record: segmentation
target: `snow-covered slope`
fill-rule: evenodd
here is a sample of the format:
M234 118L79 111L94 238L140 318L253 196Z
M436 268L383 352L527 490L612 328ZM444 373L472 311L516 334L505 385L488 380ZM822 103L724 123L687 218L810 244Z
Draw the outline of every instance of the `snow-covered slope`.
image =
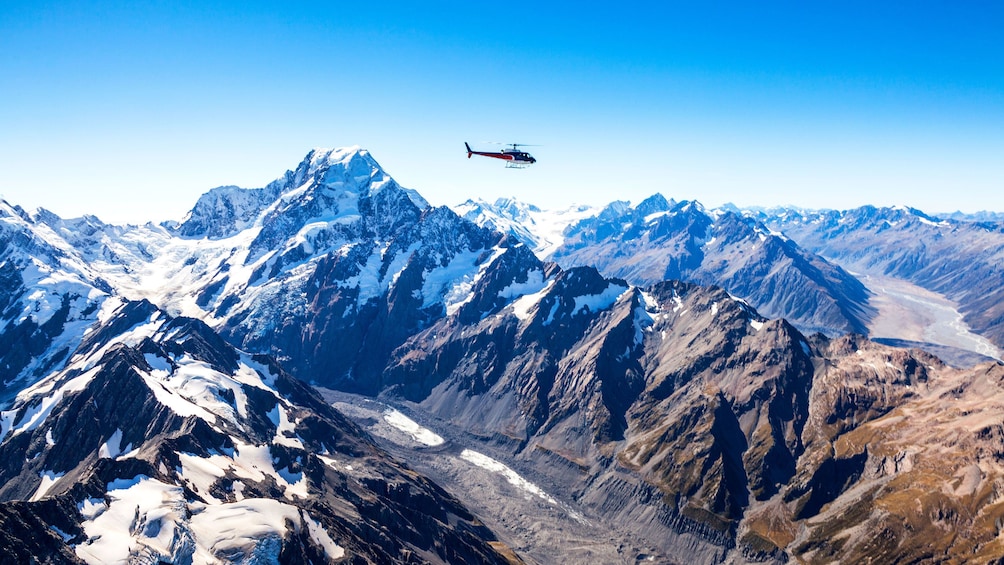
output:
M43 210L34 219L18 207L0 200L0 403L60 365L75 348L87 328L97 320L96 313L113 289L75 251L57 232L40 219L52 215ZM80 230L86 230L89 219L80 220Z
M496 538L451 497L377 449L364 434L299 381L287 375L269 358L251 356L233 349L201 321L169 316L149 303L107 300L101 312L102 324L89 333L67 366L20 393L11 408L0 413L0 530L7 532L21 522L37 532L22 544L0 535L4 559L45 562L80 560L86 563L326 563L335 561L410 562L409 554L429 562L506 562L491 546Z
M202 319L233 342L249 350L282 354L291 370L306 380L329 384L349 379L412 333L465 302L470 286L491 261L503 252L501 235L462 220L448 208L432 208L415 192L398 186L363 149L312 150L296 168L262 189L217 188L204 195L182 223L117 227L88 218L86 231L77 228L84 220L64 221L51 216L49 223L76 249L81 261L111 283L117 293L131 300L147 299L172 314Z
M451 207L458 215L478 225L497 231L525 244L541 259L546 260L564 243L564 232L570 226L599 212L596 208L590 206L576 205L560 210L543 210L534 205L522 202L512 198L499 198L493 203L478 199L470 199L461 204Z

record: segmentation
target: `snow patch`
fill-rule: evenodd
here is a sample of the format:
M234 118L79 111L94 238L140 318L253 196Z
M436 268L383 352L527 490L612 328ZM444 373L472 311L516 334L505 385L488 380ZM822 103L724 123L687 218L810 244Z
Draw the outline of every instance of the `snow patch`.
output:
M655 318L658 314L659 310L657 299L641 290L640 294L642 299L634 312L634 325L635 331L634 342L637 347L644 342L644 332L652 327L655 322Z
M550 279L544 287L535 293L523 295L512 303L513 314L521 321L526 321L530 319L530 310L539 304L543 297L547 295L554 283L555 279Z
M216 424L217 419L216 416L197 404L182 396L176 391L170 390L163 384L163 380L150 375L141 373L144 382L151 391L158 402L172 410L176 414L182 417L188 417L195 416L211 424Z
M426 273L422 288L420 292L423 299L423 308L427 308L437 303L442 303L446 309L448 314L455 312L460 306L470 300L470 292L474 284L490 261L486 261L481 265L476 264L484 250L468 250L457 254L446 266L434 268ZM494 253L499 254L497 248Z
M572 311L573 316L586 309L590 312L598 312L606 309L613 305L618 299L622 295L629 290L629 287L616 284L608 284L606 289L599 294L579 296L575 297L574 302L575 304Z
M383 418L387 423L401 431L408 434L416 441L424 445L432 447L441 445L445 442L442 437L430 430L421 426L416 422L409 418L399 411L394 409L389 409L384 412Z
M34 502L42 499L45 495L65 473L54 473L56 472L46 470L41 472L40 475L41 481L34 494L30 497L30 501Z
M268 366L254 361L249 355L242 353L238 370L232 377L237 382L272 392L278 398L278 394L274 389L277 375L273 374Z
M646 215L643 220L645 224L649 224L653 222L658 219L671 214L671 211L661 211L650 214Z
M14 420L17 414L17 410L0 411L0 441L2 441L7 435L9 431L13 428Z
M123 450L121 444L123 434L122 430L117 428L116 430L108 440L101 445L98 451L99 458L105 458L112 459L116 458L124 452L129 450L128 448Z
M319 522L315 521L309 514L304 513L303 518L311 541L322 549L329 560L339 559L345 556L345 550L333 541L328 533Z
M78 504L78 510L84 519L89 521L94 519L106 510L107 510L107 505L103 498L91 498L85 500Z
M100 368L96 367L70 380L50 395L43 398L35 405L27 409L16 423L11 423L14 411L7 411L3 413L3 420L2 424L4 433L0 438L5 437L8 430L12 429L11 438L21 433L33 431L42 425L57 404L61 402L66 395L81 391L92 381ZM48 386L51 387L54 381L50 381Z
M500 474L512 485L523 490L529 494L537 496L550 503L557 505L557 501L537 486L524 478L512 469L504 464L492 458L478 452L468 449L464 449L459 457L464 460L493 473Z
M498 292L498 297L507 300L532 294L536 294L546 288L547 284L544 279L544 274L542 270L533 270L528 273L527 277L527 281L520 283L515 281Z
M478 265L476 271L466 273L461 276L454 282L452 287L444 296L444 303L448 317L452 315L473 298L473 288L482 277L491 264L492 264L505 252L504 248L498 247L494 249L492 256Z
M67 543L75 537L74 535L71 535L63 531L59 528L55 526L50 526L50 530L51 530L59 536L61 537L64 543Z
M301 438L295 434L295 422L290 419L287 411L280 401L275 406L267 415L272 422L276 427L276 432L272 442L277 445L282 445L301 450L305 449Z
M181 466L177 473L188 483L190 488L206 501L216 503L221 502L211 494L212 487L218 479L224 476L227 469L231 467L231 459L221 455L216 455L205 458L188 453L179 453L178 455Z

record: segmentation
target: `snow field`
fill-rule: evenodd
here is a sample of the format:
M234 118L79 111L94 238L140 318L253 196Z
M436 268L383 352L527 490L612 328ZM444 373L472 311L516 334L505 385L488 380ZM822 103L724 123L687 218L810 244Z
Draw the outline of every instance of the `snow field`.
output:
M242 554L246 560L253 556L274 563L281 547L278 541L287 536L287 521L292 524L295 534L306 529L312 542L322 549L330 560L345 556L345 550L334 542L318 521L295 506L269 499L247 499L231 503L209 504L185 502L182 488L140 475L130 480L119 480L109 485L104 499L89 499L79 506L85 520L82 526L89 539L74 547L77 556L89 564L130 564L139 553L157 560L198 564L216 564L224 554L229 559ZM202 467L200 472L212 475L211 467Z
M86 519L81 525L88 539L74 548L77 556L89 564L129 564L134 554L142 551L165 560L172 560L186 536L178 524L184 520L186 504L182 488L139 475L131 480L114 482L108 485L106 501L85 501L81 509Z

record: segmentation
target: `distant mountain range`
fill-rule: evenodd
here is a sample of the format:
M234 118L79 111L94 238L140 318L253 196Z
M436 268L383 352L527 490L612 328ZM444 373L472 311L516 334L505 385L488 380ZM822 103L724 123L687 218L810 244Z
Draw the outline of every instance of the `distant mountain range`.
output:
M549 212L511 200L436 208L389 177L366 150L312 150L299 165L264 188L221 187L205 193L182 222L113 227L92 216L69 220L3 203L0 209L0 462L0 552L43 562L515 562L590 561L573 532L610 531L611 547L596 555L633 562L932 562L947 559L989 561L1004 554L997 486L1004 483L1000 423L1004 418L1004 367L999 362L954 369L928 353L876 344L862 336L875 312L866 286L848 271L880 270L958 299L978 330L995 340L991 298L1000 292L995 223L935 219L912 210L874 209L836 213L717 210L656 195L640 203ZM528 484L513 468L534 480L529 493L575 517L559 526L521 517L522 502L470 493L470 485L492 480ZM415 464L459 460L481 479L438 472L439 486L385 451L407 457L406 449L382 442L388 425L415 433ZM326 403L305 382L345 394L354 422ZM399 413L375 411L365 398L379 398L442 430L424 429ZM560 528L570 535L534 536L532 531Z
M759 219L775 229L781 230L815 252L856 272L894 276L943 295L958 303L967 325L999 347L1004 347L1004 270L1004 222L935 218L911 207L879 208L867 206L852 210L813 212L784 209L761 213Z
M849 332L867 333L866 325L873 312L868 305L868 291L856 278L758 221L729 210L706 211L698 202L675 202L656 194L633 207L628 202L615 202L585 217L564 212L543 221L524 212L535 208L502 200L494 204L467 202L456 209L482 225L503 228L535 250L541 258L552 260L566 267L591 265L597 267L604 275L623 278L633 284L644 285L674 279L717 285L755 305L764 315L787 318L804 331L838 335ZM558 217L568 221L560 231Z

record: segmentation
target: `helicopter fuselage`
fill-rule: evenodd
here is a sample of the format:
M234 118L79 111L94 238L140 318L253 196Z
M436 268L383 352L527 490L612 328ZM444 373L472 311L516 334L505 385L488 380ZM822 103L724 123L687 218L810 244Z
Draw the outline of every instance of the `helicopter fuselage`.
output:
M514 144L513 148L504 149L498 152L491 152L475 151L470 148L469 144L465 143L469 159L472 155L476 155L508 161L516 165L527 166L536 162L536 159L528 153L517 148L518 144Z

